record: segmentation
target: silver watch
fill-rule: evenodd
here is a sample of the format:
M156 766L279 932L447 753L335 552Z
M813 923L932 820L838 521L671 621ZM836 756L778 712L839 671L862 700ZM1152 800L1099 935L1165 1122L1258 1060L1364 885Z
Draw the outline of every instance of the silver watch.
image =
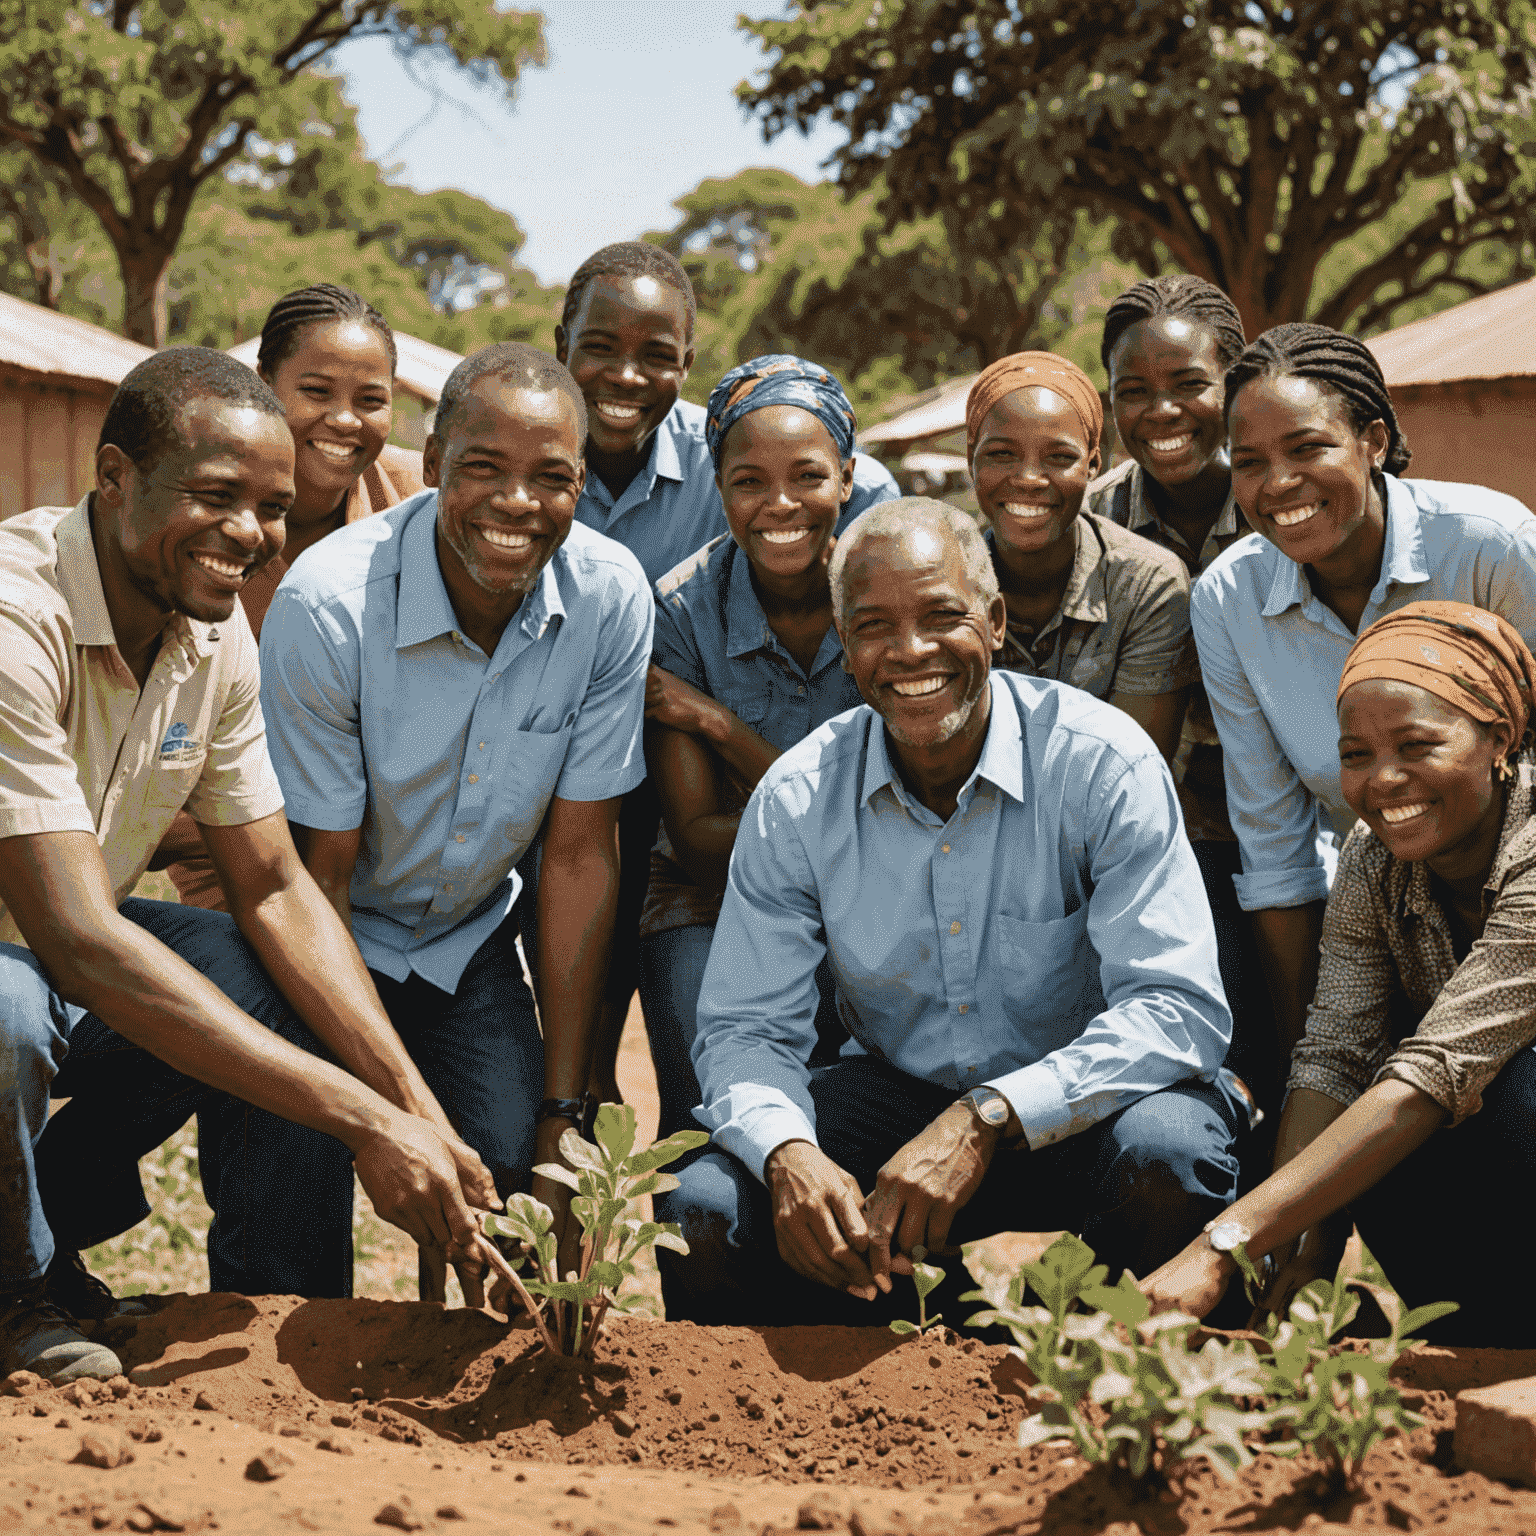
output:
M1248 1243L1252 1238L1252 1232L1238 1221L1227 1219L1217 1219L1207 1224L1203 1230L1208 1238L1211 1248L1220 1253L1229 1253L1239 1246Z
M964 1094L958 1102L966 1102L983 1124L993 1128L1000 1128L1006 1125L1011 1113L1011 1107L1008 1100L994 1088L983 1085Z

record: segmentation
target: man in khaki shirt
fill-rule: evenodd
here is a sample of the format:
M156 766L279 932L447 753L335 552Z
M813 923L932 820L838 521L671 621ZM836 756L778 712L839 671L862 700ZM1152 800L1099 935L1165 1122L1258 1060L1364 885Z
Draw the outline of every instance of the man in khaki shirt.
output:
M213 1289L322 1296L350 1293L352 1163L381 1214L458 1262L474 1296L485 1252L470 1207L497 1203L489 1174L454 1132L390 1025L355 946L295 853L266 751L253 637L236 600L245 582L281 549L294 452L279 400L251 371L216 351L180 347L145 360L119 386L101 431L94 493L74 509L40 509L0 524L0 941L0 966L0 1375L27 1368L58 1381L118 1373L116 1355L82 1336L81 1324L113 1315L119 1304L81 1265L78 1250L124 1231L147 1213L135 1163L196 1113L204 1184L216 1213L208 1248ZM229 903L229 915L128 898L170 822L183 806L199 822ZM49 1098L72 1100L50 1122Z

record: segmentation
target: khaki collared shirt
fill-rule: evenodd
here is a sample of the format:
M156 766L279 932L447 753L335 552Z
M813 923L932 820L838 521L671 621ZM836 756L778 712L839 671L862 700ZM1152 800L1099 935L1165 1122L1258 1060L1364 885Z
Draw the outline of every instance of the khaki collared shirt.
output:
M1189 622L1189 578L1181 563L1156 545L1086 512L1076 523L1077 550L1060 607L1038 633L1010 621L994 666L1071 685L1104 700L1114 693L1149 696L1180 690L1198 678L1198 663Z
M1183 561L1193 581L1230 545L1251 531L1230 495L1197 554L1178 531L1159 517L1146 491L1146 471L1136 461L1129 459L1091 483L1085 497L1084 508L1171 551ZM1203 685L1197 676L1191 689L1183 723L1180 749L1173 765L1176 780L1184 787L1189 836L1196 840L1236 841L1227 812L1224 770L1219 739Z
M1483 895L1485 925L1481 936L1458 964L1451 924L1424 863L1399 861L1363 823L1357 823L1343 846L1325 916L1319 982L1304 1036L1293 1053L1289 1087L1313 1089L1346 1106L1382 1077L1403 1080L1430 1096L1458 1122L1480 1109L1483 1091L1517 1052L1536 1041L1536 820L1533 815L1532 761L1526 756L1510 789L1497 853Z
M171 622L142 692L116 647L91 536L87 498L74 508L41 508L0 523L0 838L63 831L94 831L118 902L132 891L177 811L185 806L197 821L221 826L249 823L282 809L282 796L267 755L260 704L256 649L247 621L238 607L230 620L210 626L179 615ZM0 905L0 941L20 942L19 930Z

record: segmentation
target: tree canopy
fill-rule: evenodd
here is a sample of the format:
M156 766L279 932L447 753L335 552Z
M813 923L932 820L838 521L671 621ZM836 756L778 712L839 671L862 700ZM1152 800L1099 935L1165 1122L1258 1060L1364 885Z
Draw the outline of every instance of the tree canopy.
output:
M511 92L522 68L544 61L541 20L537 13L497 10L491 0L203 0L85 0L0 0L0 143L12 150L0 175L0 206L14 232L6 264L11 281L31 271L36 293L47 302L49 206L56 227L61 200L88 214L110 244L120 273L123 334L153 346L167 338L169 273L200 197L244 189L243 210L252 218L278 218L297 233L342 229L391 247L390 256L427 272L427 286L462 283L496 240L495 219L470 220L457 245L436 240L431 213L398 194L359 150L352 116L335 81L318 68L338 44L357 37L387 36L400 51L433 50L480 80Z
M992 225L997 246L1034 241L1045 222L1073 209L1114 222L1115 252L1149 272L1171 265L1208 277L1232 294L1251 333L1300 317L1357 329L1377 329L1404 305L1431 295L1433 308L1509 280L1511 247L1528 259L1536 222L1536 9L1531 0L997 0L803 0L789 19L742 22L771 53L765 78L740 89L769 136L828 117L849 131L834 164L849 194L883 186L882 211L892 225L940 213L968 229Z

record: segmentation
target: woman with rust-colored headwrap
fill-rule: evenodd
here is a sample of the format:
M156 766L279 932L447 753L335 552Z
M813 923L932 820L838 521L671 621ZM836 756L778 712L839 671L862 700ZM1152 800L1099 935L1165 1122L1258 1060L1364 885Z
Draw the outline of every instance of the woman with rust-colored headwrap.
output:
M1528 1197L1536 1167L1536 856L1529 735L1536 661L1520 635L1504 618L1466 604L1426 600L1388 614L1360 635L1345 663L1337 697L1341 790L1360 820L1345 843L1325 915L1319 983L1304 1035L1294 1054L1272 1177L1230 1208L1223 1219L1241 1228L1249 1253L1276 1261L1268 1305L1282 1310L1296 1289L1333 1271L1352 1223L1409 1304L1455 1300L1461 1310L1424 1331L1437 1342L1530 1347L1536 1336L1523 1278L1529 1245ZM1202 1237L1144 1285L1157 1302L1205 1315L1230 1279L1231 1259Z
M1082 508L1086 488L1101 466L1102 405L1095 385L1076 364L1053 353L1035 351L1006 356L979 374L968 397L966 431L970 466L1008 616L1007 635L997 666L1074 685L1114 704L1138 721L1170 761L1177 749L1188 687L1195 678L1195 655L1188 622L1189 579L1178 557Z

